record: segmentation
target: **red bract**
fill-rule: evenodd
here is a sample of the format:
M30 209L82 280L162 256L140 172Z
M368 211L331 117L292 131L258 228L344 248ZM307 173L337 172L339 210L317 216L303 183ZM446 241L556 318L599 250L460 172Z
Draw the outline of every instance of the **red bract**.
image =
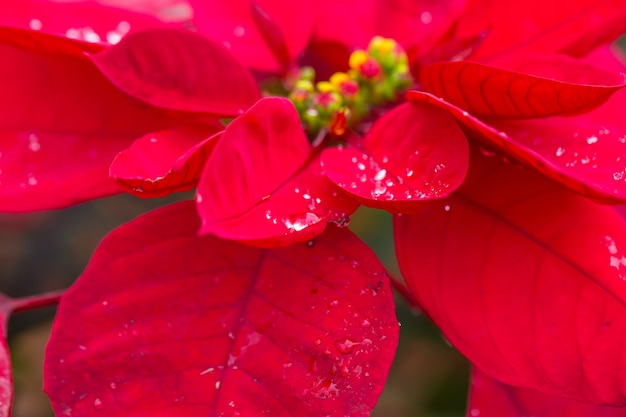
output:
M377 400L393 357L399 332L387 275L371 251L346 229L331 228L313 241L281 249L261 250L210 236L196 237L199 222L193 203L186 202L155 211L120 228L103 241L79 282L65 295L46 355L46 390L52 398L56 413L86 416L170 415L327 416L367 416Z
M626 406L622 343L625 329L626 223L616 212L585 197L611 203L626 201L624 94L624 65L608 60L606 48L580 59L624 30L624 1L577 2L561 14L539 12L539 2L444 1L284 2L268 1L191 2L199 34L160 26L131 34L112 46L95 45L32 32L3 29L3 45L27 70L25 78L4 68L10 99L2 126L9 132L36 128L47 134L73 132L87 150L109 150L93 163L69 164L68 173L53 167L38 171L53 159L14 161L5 166L18 174L5 189L13 210L54 207L105 194L83 190L103 179L86 180L87 165L108 166L113 149L121 150L110 167L110 176L127 191L149 198L197 187L196 200L164 208L129 223L109 235L62 304L47 355L46 386L58 414L91 415L192 415L367 416L381 389L397 339L387 277L358 239L329 223L344 226L359 203L395 212L395 238L400 269L420 304L455 346L482 370L493 394L538 390L537 398L515 404L495 397L493 413L543 413L552 402L563 413L609 412L588 405L580 408L558 396L596 404ZM55 81L76 98L51 111L56 95L47 89L34 116L23 111L38 91L31 85L42 77L31 65L49 63ZM29 174L77 187L58 201L51 198L59 189L42 187L47 198L21 191L18 179ZM302 51L302 60L313 64L318 74L351 68L318 85L297 65ZM93 141L93 135L117 127L121 133L110 142ZM280 80L260 76L260 89L248 69L280 75ZM484 407L476 384L472 408ZM158 398L145 402L145 391L158 391ZM365 45L375 34L395 37L398 43L380 37ZM397 95L410 87L406 103ZM9 146L4 153L24 151L18 146ZM21 101L22 88L31 99Z

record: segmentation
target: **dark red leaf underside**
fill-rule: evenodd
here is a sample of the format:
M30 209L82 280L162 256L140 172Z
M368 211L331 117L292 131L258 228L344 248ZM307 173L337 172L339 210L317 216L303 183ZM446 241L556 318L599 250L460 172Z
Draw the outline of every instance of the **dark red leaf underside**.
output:
M129 417L147 416L230 416L321 417L368 416L383 386L396 347L398 329L388 277L371 251L346 229L331 228L316 240L282 249L263 250L208 236L196 237L199 222L192 202L186 202L160 209L119 228L104 240L84 273L62 300L46 353L45 386L57 415ZM159 392L146 397L145 392Z
M433 104L445 109L455 117L468 136L517 160L523 162L580 193L601 201L612 202L623 202L626 198L626 176L623 162L626 158L626 129L620 109L620 103L626 103L626 94L619 92L607 103L591 113L574 117L554 117L538 120L516 121L493 121L488 124L471 115L462 109L426 93L411 91L408 95L409 100Z
M452 117L434 106L423 103L406 103L395 108L376 121L362 142L363 151L355 148L329 148L323 151L322 160L325 174L336 184L367 206L379 208L394 212L415 212L422 207L423 201L445 197L460 185L464 178L468 165L468 146L465 136Z
M563 56L553 55L527 55L499 62L499 67L489 66L468 61L435 63L421 69L420 78L425 90L479 117L524 118L546 117L556 115L568 115L588 111L602 104L616 91L625 85L623 75L602 70L587 63Z
M206 113L223 116L234 116L242 113L261 96L255 81L244 66L222 46L190 31L169 29L152 29L130 35L118 44L90 57L111 82L130 95L153 105L168 109Z
M306 241L323 231L329 221L342 221L356 209L358 204L346 195L323 175L318 155L314 152L302 130L299 118L293 104L286 99L273 97L261 100L245 114L234 120L225 130L207 163L198 186L197 200L199 213L204 222L200 233L212 233L225 238L241 241L263 247L284 246L297 241Z
M172 130L151 133L135 141L131 147L123 151L116 156L110 168L110 175L125 191L140 197L149 198L166 196L174 192L186 191L195 187L199 179L205 163L212 151L219 137L216 133L222 129L221 124L217 123L213 126L193 126Z
M133 140L152 130L163 129L180 120L180 115L143 105L117 90L83 55L82 44L73 41L38 33L20 36L26 32L6 29L0 31L0 39L9 43L0 43L0 61L11 65L0 65L0 200L0 211L36 210L61 207L117 192L118 188L108 177L108 167L116 154L131 144Z
M557 416L578 417L626 417L626 407L597 406L565 399L560 397L550 396L535 390L510 386L489 377L475 368L472 374L469 403L467 417L526 417L530 416L539 417L553 417Z
M489 375L509 384L528 387L548 393L591 403L623 406L626 402L625 355L622 346L626 329L626 256L626 221L609 207L597 205L532 171L474 152L470 161L470 170L463 186L448 199L434 202L418 216L397 216L395 224L396 248L401 271L420 304L442 329L448 339L475 364Z

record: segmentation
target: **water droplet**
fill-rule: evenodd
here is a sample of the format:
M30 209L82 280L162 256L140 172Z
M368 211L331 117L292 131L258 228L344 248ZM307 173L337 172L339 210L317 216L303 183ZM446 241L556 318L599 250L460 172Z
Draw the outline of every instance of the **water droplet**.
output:
M374 190L371 191L371 196L375 198L379 197L386 192L387 188L385 184L381 183L376 183Z
M360 324L361 327L363 328L367 328L371 327L371 322L367 319L363 319Z
M596 136L591 136L586 140L587 144L594 144L598 142L598 137Z
M496 153L487 149L481 147L480 150L481 154L488 157L492 157L496 155Z
M332 221L337 227L342 228L348 227L350 222L350 216L344 213L336 215L336 218Z
M42 22L38 19L31 19L29 23L29 25L30 29L35 30L41 30L42 28Z
M451 207L450 205L445 205L444 208L445 211L448 212L450 211Z
M445 168L445 164L441 163L439 164L437 164L434 169L434 172L437 173L439 172Z
M480 410L475 408L474 408L470 411L470 415L473 417L478 417L480 414Z
M100 398L96 398L93 403L93 407L97 410L101 410L103 407L103 403L101 399Z
M562 147L560 147L556 149L555 154L558 157L562 156L565 152L565 149Z
M375 181L381 181L385 178L387 173L386 169L383 169L376 173L376 174L374 178Z
M313 343L316 347L317 346L321 345L322 341L320 338L318 338L314 340Z
M245 30L244 28L240 26L236 26L233 30L233 35L236 37L240 38L244 36L245 34Z
M335 342L335 346L338 351L343 354L349 354L357 343L353 342L353 341L348 339L344 339L344 340L337 341Z
M358 169L361 170L365 170L366 168L366 166L362 163L358 163L357 166Z
M431 13L427 11L425 11L421 13L420 17L420 21L424 24L429 24L431 23L433 18Z
M111 382L109 385L110 389L115 390L117 389L117 384L115 382Z
M315 243L314 240L310 240L306 243L307 247L313 247Z
M585 156L581 158L581 164L585 165L589 163L591 160L592 159L588 156Z
M624 171L620 171L622 172L614 172L613 175L614 180L622 180L624 176Z
M221 382L219 381L218 380L215 384L215 388L218 389L220 388Z
M360 267L361 263L359 260L355 259L351 261L351 267L354 269L358 269L356 268Z
M120 42L123 36L123 35L116 31L108 31L106 35L106 42L111 45L114 45Z
M340 304L339 300L335 299L328 303L329 307L334 308L338 307Z

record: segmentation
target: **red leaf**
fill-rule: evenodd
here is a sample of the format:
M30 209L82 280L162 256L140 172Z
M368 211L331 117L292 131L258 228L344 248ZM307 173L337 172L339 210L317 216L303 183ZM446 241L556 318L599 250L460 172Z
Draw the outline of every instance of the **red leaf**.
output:
M393 212L415 212L422 207L423 201L445 197L458 187L464 179L468 164L468 146L465 136L452 117L435 107L424 103L406 103L395 108L376 121L363 141L363 151L353 148L329 148L324 150L322 158L325 173L335 184L352 194L365 205L383 209Z
M149 198L166 196L174 192L187 191L196 186L205 163L214 148L219 136L214 134L223 128L217 122L217 126L192 126L149 134L135 141L131 147L123 151L116 156L110 168L110 177L128 192L140 197Z
M87 269L62 300L46 353L45 386L58 416L64 413L82 417L99 416L104 412L107 416L216 416L225 415L293 417L368 416L381 390L394 354L399 332L387 275L371 251L346 229L331 228L311 244L302 243L284 249L262 250L209 236L197 237L198 220L192 203L186 202L152 212L114 231L99 247ZM160 395L145 396L154 391Z
M92 60L105 75L119 88L130 95L153 105L168 109L207 113L223 116L234 116L243 112L259 98L260 94L255 81L249 73L223 46L216 44L197 34L186 30L162 29L152 29L129 35L122 42L100 53L91 56Z
M283 38L290 62L294 61L301 54L310 38L313 27L314 12L311 0L294 0L287 2L272 0L238 0L209 2L202 0L189 0L194 12L194 22L200 33L217 42L221 42L239 59L248 67L262 71L279 72L283 70L285 56L281 45L279 57L275 55L278 38ZM267 18L259 25L259 15L255 16L253 4L257 5L267 13Z
M0 39L9 43L0 43L0 61L11 65L0 65L0 141L0 211L38 210L61 207L118 192L118 187L108 178L108 167L116 154L131 144L133 140L149 131L163 129L182 119L179 115L139 104L112 86L84 56L80 43L43 34L5 28L0 31Z
M534 390L507 385L490 378L477 369L473 371L467 417L525 417L529 416L540 417L553 417L557 416L578 417L626 417L626 408L606 406L599 406L568 400L560 397L550 396Z
M489 28L489 35L475 57L482 60L491 56L508 53L512 51L561 52L579 56L583 56L598 46L611 42L626 30L626 8L623 0L591 0L557 1L547 2L539 0L520 2L513 0L474 0L469 4L463 17L459 22L458 36L470 35Z
M59 35L95 44L116 44L129 33L153 27L163 27L167 25L148 15L112 7L105 6L92 1L61 2L45 0L10 0L3 3L2 14L0 14L0 25L28 29L45 33Z
M424 67L420 73L420 79L427 91L443 98L447 101L466 110L476 116L493 117L520 118L543 117L586 112L598 106L607 100L610 95L624 86L624 76L597 68L587 63L563 56L551 55L518 56L516 60L500 61L509 70L466 61L437 63Z
M407 94L410 101L434 104L449 111L469 136L485 144L490 148L494 147L519 161L523 162L578 192L601 201L612 202L623 202L626 198L626 177L623 161L626 156L626 126L620 110L626 106L626 96L621 91L607 103L593 112L575 117L555 117L539 120L496 122L485 123L457 107L425 93L412 91Z
M346 196L323 175L319 159L310 145L302 129L298 115L292 103L286 99L273 97L261 100L246 113L228 125L205 167L197 191L198 210L203 220L202 233L212 233L222 237L264 247L284 246L297 241L306 241L321 233L329 221L340 220L355 211L358 204Z
M468 177L458 192L448 199L434 202L418 215L397 217L395 225L396 243L399 265L408 285L417 296L419 304L438 324L452 343L484 372L508 384L541 390L549 394L597 404L626 405L626 387L623 344L626 327L626 258L623 251L626 246L626 221L610 208L594 204L536 173L474 152Z

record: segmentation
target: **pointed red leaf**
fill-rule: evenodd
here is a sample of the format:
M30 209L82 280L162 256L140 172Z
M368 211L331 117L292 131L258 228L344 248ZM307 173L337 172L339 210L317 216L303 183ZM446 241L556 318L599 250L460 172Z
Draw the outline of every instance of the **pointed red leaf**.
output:
M626 8L623 0L590 0L556 1L529 0L522 2L511 0L474 0L466 9L466 13L459 21L458 36L472 34L489 29L489 34L475 57L480 60L514 51L561 52L579 56L583 56L600 45L611 42L626 30Z
M526 417L530 416L539 417L553 417L557 416L578 417L626 417L626 407L597 406L565 399L560 397L550 396L535 390L507 385L489 377L477 369L473 369L467 417Z
M295 61L305 48L312 32L314 16L313 0L293 0L289 2L273 0L243 0L219 1L189 0L194 12L194 23L200 33L215 41L224 44L239 60L249 67L260 71L281 72L284 68L284 53L282 46L277 57L277 42L281 37L284 41L289 61ZM260 22L254 4L266 12L267 18Z
M126 417L130 415L171 416L230 416L321 417L368 416L383 386L395 350L398 328L388 278L373 253L348 230L332 228L309 244L304 243L281 249L263 250L208 236L196 237L199 222L192 203L186 202L160 209L119 228L103 241L83 275L62 299L46 353L45 388L58 415ZM145 396L154 390L159 395Z
M214 134L223 128L217 122L216 126L191 126L177 129L151 133L135 141L130 148L123 151L116 156L110 168L110 176L123 188L128 192L140 197L149 198L166 196L172 193L190 190L196 186L205 163L212 151L218 139L219 135Z
M103 5L93 1L78 1L64 2L44 0L10 0L3 3L2 12L0 16L0 25L28 29L45 33L59 35L95 44L117 44L126 34L153 27L163 27L167 25L151 16L145 14Z
M249 73L224 47L190 31L169 29L152 29L130 35L118 44L92 56L92 60L111 82L128 94L150 104L168 109L207 113L223 116L233 116L242 113L261 96L255 81Z
M401 271L421 306L440 326L448 339L478 367L489 375L509 384L537 389L550 394L598 404L626 405L625 352L622 347L626 330L626 221L609 207L597 205L534 172L476 152L472 156L470 170L463 186L449 199L434 202L418 215L397 217L395 225L396 247Z
M163 129L181 120L180 115L140 104L115 88L84 56L80 43L39 33L29 33L19 30L4 28L0 32L0 46L0 61L11 64L0 65L0 199L0 211L36 210L61 207L114 193L120 189L108 178L108 167L116 154L131 144L133 140L149 131Z
M624 161L626 157L626 127L621 110L626 104L626 94L620 92L607 103L591 113L574 117L555 117L537 120L497 122L493 121L487 124L458 107L425 93L413 91L408 93L408 100L433 104L445 109L453 115L469 136L479 141L537 169L544 174L580 193L605 202L622 202L626 200L626 175L624 171Z
M324 172L336 184L354 196L365 205L383 209L393 212L415 212L422 207L423 201L446 197L460 185L464 178L468 165L469 150L465 136L452 117L436 107L423 103L406 103L395 108L376 121L364 139L362 145L363 151L353 148L329 148L324 150L322 157Z
M420 78L425 90L449 102L466 110L476 116L518 118L545 117L555 115L565 115L589 111L606 101L610 95L625 85L624 76L597 68L587 63L563 56L551 55L531 55L499 62L507 69L467 61L434 63L421 69Z
M228 125L205 167L197 191L198 210L203 220L202 233L212 233L222 237L264 247L283 246L298 241L306 241L322 232L329 221L342 221L356 209L358 204L347 196L324 176L319 158L310 145L302 129L298 115L292 103L286 99L274 97L261 100L246 113Z

